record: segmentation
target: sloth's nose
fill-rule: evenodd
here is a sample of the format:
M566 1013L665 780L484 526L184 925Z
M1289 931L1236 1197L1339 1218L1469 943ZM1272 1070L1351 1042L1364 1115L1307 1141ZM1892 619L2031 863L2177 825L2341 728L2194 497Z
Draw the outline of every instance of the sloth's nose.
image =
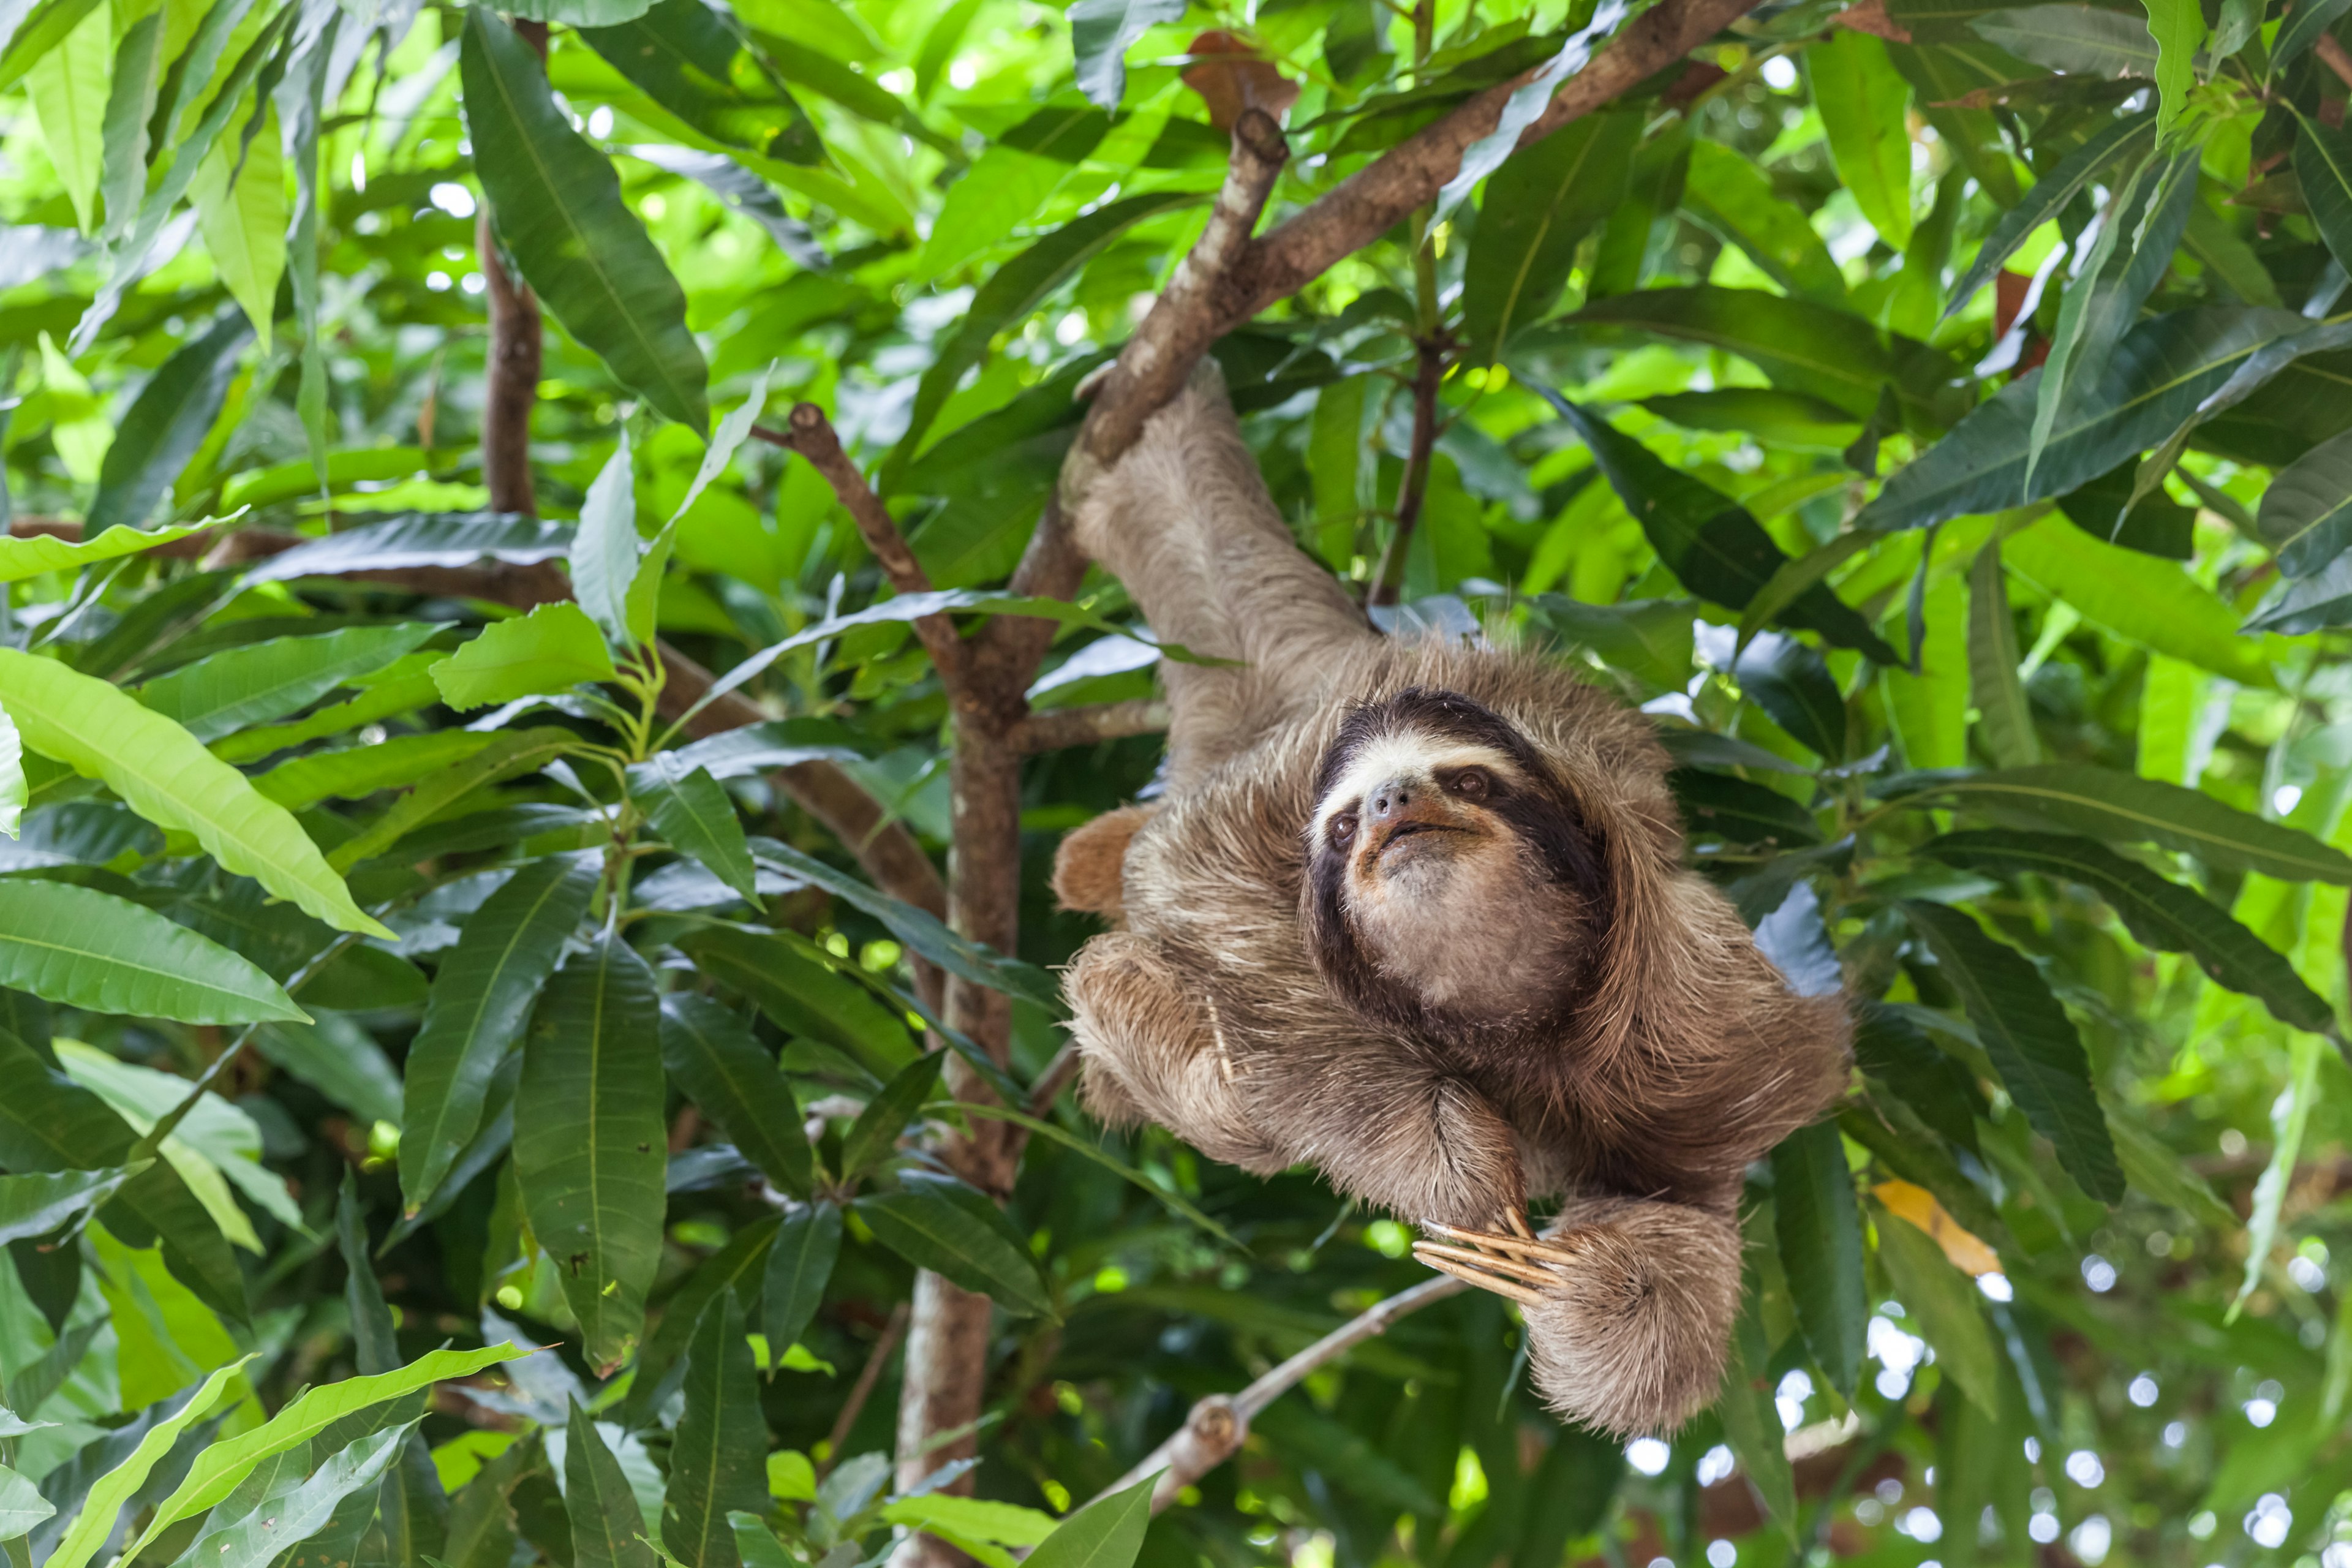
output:
M1414 786L1404 778L1393 778L1375 787L1368 795L1367 809L1370 819L1376 824L1388 822L1408 815L1414 802Z

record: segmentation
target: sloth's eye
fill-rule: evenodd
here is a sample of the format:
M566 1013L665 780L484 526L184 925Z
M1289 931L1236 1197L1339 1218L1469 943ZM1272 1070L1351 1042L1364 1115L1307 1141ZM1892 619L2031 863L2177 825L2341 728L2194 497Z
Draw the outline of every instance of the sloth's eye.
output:
M1447 787L1454 794L1472 800L1485 798L1491 791L1491 778L1485 771L1475 768L1469 768L1462 771L1449 781Z
M1344 848L1351 842L1358 829L1359 820L1355 813L1341 813L1332 818L1328 826L1328 835L1334 847Z

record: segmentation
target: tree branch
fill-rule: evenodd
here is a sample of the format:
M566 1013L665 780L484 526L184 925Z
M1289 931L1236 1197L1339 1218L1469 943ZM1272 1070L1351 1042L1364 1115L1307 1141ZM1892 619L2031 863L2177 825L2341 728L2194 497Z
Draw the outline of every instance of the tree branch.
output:
M1136 1484L1147 1476L1160 1472L1150 1500L1153 1514L1165 1510L1181 1491L1238 1450L1246 1436L1250 1421L1280 1395L1364 1340L1381 1334L1398 1319L1469 1289L1461 1280L1439 1275L1385 1300L1277 1365L1234 1395L1211 1395L1196 1403L1181 1428L1103 1492L1105 1496Z
M1008 737L1013 747L1026 753L1088 744L1129 736L1161 732L1169 728L1172 716L1169 703L1158 699L1139 699L1031 714L1018 723Z
M530 429L542 360L542 331L540 310L531 290L508 273L498 250L491 211L486 196L479 206L477 226L478 262L484 279L488 310L489 333L481 430L482 471L491 510L529 514L536 513L534 482L530 461Z
M1426 494L1436 433L1438 395L1445 367L1445 345L1440 335L1421 340L1412 389L1413 419L1410 449L1401 480L1393 531L1368 589L1365 601L1369 607L1396 604L1405 573L1407 556Z
M910 1312L907 1302L894 1305L866 1361L835 1419L827 1440L827 1453L815 1471L820 1481L840 1461L841 1450L906 1329Z
M821 407L803 401L792 410L787 432L754 425L754 436L806 458L826 480L854 521L865 542L894 588L903 595L931 591L930 581L879 497L842 448L837 434ZM919 617L912 625L953 699L963 700L967 675L964 646L950 619L944 615Z

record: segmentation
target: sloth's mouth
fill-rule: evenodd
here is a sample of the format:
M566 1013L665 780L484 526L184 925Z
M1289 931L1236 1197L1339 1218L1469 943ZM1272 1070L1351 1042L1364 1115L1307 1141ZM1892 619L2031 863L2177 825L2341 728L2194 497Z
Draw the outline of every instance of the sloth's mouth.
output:
M1399 824L1390 830L1381 843L1373 857L1375 860L1382 859L1407 839L1431 834L1458 835L1467 833L1469 829L1444 823L1422 820L1409 820Z

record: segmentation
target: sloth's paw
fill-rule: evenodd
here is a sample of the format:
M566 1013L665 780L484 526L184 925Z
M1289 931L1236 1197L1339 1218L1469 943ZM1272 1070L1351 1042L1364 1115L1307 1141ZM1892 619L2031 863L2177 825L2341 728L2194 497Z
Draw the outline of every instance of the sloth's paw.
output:
M1449 1239L1417 1241L1413 1247L1414 1257L1427 1266L1533 1308L1567 1286L1567 1272L1582 1252L1576 1231L1550 1240L1534 1237L1522 1214L1511 1207L1498 1216L1499 1229L1488 1231L1465 1229L1424 1220L1423 1228Z

